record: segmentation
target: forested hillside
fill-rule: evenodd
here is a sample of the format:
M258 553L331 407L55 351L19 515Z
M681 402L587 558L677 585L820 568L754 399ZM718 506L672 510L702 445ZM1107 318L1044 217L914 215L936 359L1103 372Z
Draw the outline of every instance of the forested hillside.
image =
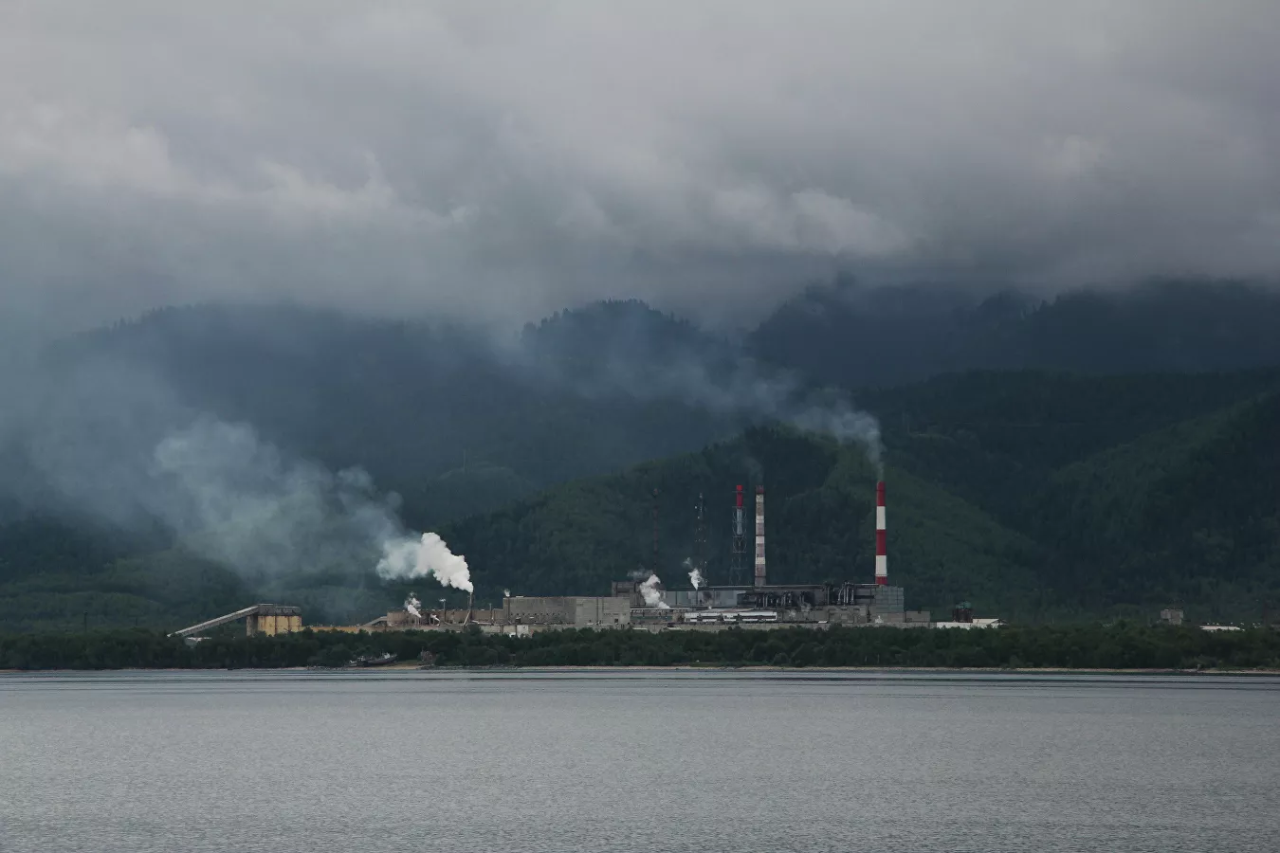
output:
M907 586L910 606L939 609L969 598L980 610L1020 619L1070 619L1124 614L1150 617L1164 605L1181 604L1195 619L1258 618L1280 598L1280 392L1271 391L1134 436L1132 419L1107 420L1107 409L1079 410L1074 422L1049 411L1038 421L1025 410L1027 401L1011 393L1003 410L993 406L982 424L967 420L889 433L890 559L892 581ZM668 585L688 586L680 562L693 552L693 501L700 492L711 499L712 581L727 581L729 497L736 478L767 485L770 577L782 581L871 578L873 475L859 448L779 430L753 430L744 439L618 475L571 484L507 510L453 525L447 533L469 555L481 580L538 594L605 587L608 581L650 565L649 492L658 488L661 526L658 573ZM1189 411L1216 401L1191 399L1199 378L1190 378L1178 408ZM1264 383L1264 375L1223 379L1240 393ZM1079 380L1039 376L1040 387ZM1132 383L1116 383L1113 390L1136 393ZM1003 378L989 374L981 381L1000 386ZM1008 394L1022 377L1006 377Z
M196 308L165 311L67 342L48 357L37 406L21 399L0 417L0 623L15 628L177 624L268 595L304 605L313 621L363 619L400 600L408 586L383 586L366 565L263 580L238 566L199 556L133 505L158 440L197 415L248 424L289 459L314 460L331 470L356 465L371 472L379 494L397 492L399 513L411 529L438 529L471 560L480 595L495 599L504 587L523 592L603 592L610 580L653 567L668 584L681 584L693 549L693 508L700 492L707 504L710 569L715 582L727 580L729 499L733 485L765 483L770 493L770 575L779 581L870 577L872 472L859 447L767 424L781 391L809 393L813 378L745 357L734 344L638 303L619 301L555 315L500 346L474 331L437 324L393 323L284 308ZM1004 370L951 373L896 387L887 381L853 392L855 401L880 419L888 464L893 578L908 587L912 607L944 608L965 597L989 612L1030 619L1091 617L1179 603L1202 618L1244 618L1277 601L1279 371L1260 369L1230 372L1152 372L1122 375ZM1271 297L1227 289L1222 303L1201 312L1219 336L1242 333L1221 361L1265 361L1270 351L1253 329ZM1178 288L1133 294L1134 304L1165 306L1159 334L1172 341L1200 303ZM1116 340L1137 314L1116 308L1116 320L1090 339L1085 318L1072 333L1084 347ZM982 309L1006 317L1066 317L1061 306L1032 308L1010 297ZM958 317L900 290L904 318L932 309L942 331ZM659 490L660 553L652 558L651 516L653 488ZM1173 364L1156 349L1116 363ZM847 364L873 338L844 335ZM1213 364L1187 336L1186 365ZM813 333L814 353L837 340ZM854 385L853 369L834 378Z
M731 583L730 550L732 496L736 485L766 485L769 577L778 583L872 578L875 473L860 449L786 429L751 429L740 439L670 460L640 466L628 472L572 483L504 511L451 525L444 533L468 557L485 589L509 588L517 594L553 594L576 590L605 594L610 583L638 571L655 571L669 587L689 588L687 560L695 556L696 502L701 494L708 508L708 575L712 583ZM1043 557L1033 542L1006 528L975 507L891 465L893 579L916 589L912 604L972 597L989 607L1012 602L1028 617L1039 609L1034 567ZM654 488L658 491L658 556L653 558L652 513ZM747 581L751 570L749 558L737 582Z
M1025 620L1080 619L1116 614L1146 618L1166 604L1182 604L1195 619L1253 619L1280 600L1280 392L1280 375L1254 374L1088 380L1063 375L979 374L940 379L878 398L895 416L887 420L891 577L908 588L910 606L937 610L968 598L982 611ZM447 524L441 534L470 561L480 602L497 602L504 587L516 593L604 593L610 581L653 569L670 586L687 587L685 560L695 556L695 506L700 494L706 503L709 574L714 583L729 582L730 497L736 484L767 486L770 577L781 582L871 578L874 471L861 447L783 427L761 427L695 452L561 485L504 509ZM235 573L149 541L109 536L105 531L30 521L4 527L0 618L13 627L95 624L167 624L231 608L256 592ZM274 590L321 619L363 619L400 600L409 584L384 586L366 574L360 583L312 576ZM656 488L659 530L657 559L653 555L652 516Z
M1280 297L1275 290L1236 283L1172 280L1119 291L1075 290L1045 299L1014 291L969 290L928 285L872 287L843 275L831 285L816 286L783 305L752 332L749 342L752 352L761 359L799 371L821 383L853 387L898 385L953 371L1045 369L1101 374L1238 370L1280 364Z
M384 488L399 492L416 523L428 525L492 508L552 484L695 448L738 431L739 420L694 406L673 394L655 394L633 366L661 364L655 353L701 364L719 344L687 323L634 302L601 303L530 326L519 340L497 341L481 331L452 325L367 319L289 307L205 306L164 310L66 342L51 355L44 381L69 398L58 413L60 425L78 426L63 443L112 441L117 430L132 443L140 430L151 444L197 412L252 425L265 440L334 469L360 465ZM63 411L72 404L83 414L74 420Z

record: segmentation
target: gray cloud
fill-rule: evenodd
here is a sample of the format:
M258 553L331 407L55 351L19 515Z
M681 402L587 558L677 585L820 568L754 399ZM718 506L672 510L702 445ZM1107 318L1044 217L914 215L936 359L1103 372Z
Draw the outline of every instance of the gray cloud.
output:
M1258 2L812 2L796 4L581 2L488 5L467 2L77 3L53 1L0 7L0 292L8 318L36 328L96 322L157 304L216 298L285 298L378 311L442 311L511 321L590 298L633 295L701 315L749 316L811 278L842 267L885 278L985 279L1047 287L1173 274L1273 276L1280 264L1280 57L1280 5Z

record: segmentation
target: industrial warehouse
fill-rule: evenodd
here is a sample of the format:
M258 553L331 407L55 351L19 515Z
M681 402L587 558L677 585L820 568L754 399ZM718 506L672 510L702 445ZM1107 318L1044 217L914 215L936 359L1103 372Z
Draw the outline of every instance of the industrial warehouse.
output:
M929 612L906 610L904 588L889 584L887 551L885 483L876 483L875 574L872 582L769 584L765 530L765 489L755 488L754 558L750 583L706 584L704 560L691 565L689 589L664 588L657 575L649 571L612 584L607 596L526 596L505 594L500 608L449 610L442 603L439 610L426 609L411 595L404 606L361 625L310 626L317 630L364 631L457 630L473 626L484 632L526 636L540 631L569 629L722 630L732 627L754 628L851 626L911 628L922 627L998 627L999 619L974 619L967 605L956 609L950 622L931 623ZM302 630L301 610L294 606L260 604L177 631L175 635L186 637L244 618L247 634L275 634ZM741 577L746 548L746 506L744 486L737 486L734 495L730 579ZM700 500L698 510L700 531L703 508Z

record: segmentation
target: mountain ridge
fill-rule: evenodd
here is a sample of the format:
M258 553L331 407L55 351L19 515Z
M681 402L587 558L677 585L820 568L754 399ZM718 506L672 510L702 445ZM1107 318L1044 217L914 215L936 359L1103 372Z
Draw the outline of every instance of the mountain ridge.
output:
M360 319L296 308L196 307L162 311L69 341L46 358L45 412L34 407L0 423L0 453L8 493L0 496L0 620L61 624L96 608L103 619L155 619L159 613L195 613L206 602L257 593L238 575L189 555L161 529L143 524L128 543L98 530L93 516L71 513L56 531L23 525L28 517L51 524L77 506L63 491L88 479L98 500L122 504L110 487L122 458L143 467L167 431L201 413L233 423L248 423L283 454L338 470L354 464L368 469L380 490L398 493L400 514L411 528L456 531L469 546L472 531L493 523L512 542L506 559L542 562L560 546L609 571L574 565L505 578L538 590L598 592L604 577L635 570L646 560L648 489L604 487L610 476L634 476L717 448L738 447L732 466L717 454L718 489L763 467L771 481L788 470L743 450L744 435L780 420L769 406L823 384L797 366L760 361L751 348L635 301L616 301L562 313L525 329L520 342L499 347L473 330L442 324ZM1235 493L1236 518L1206 517L1178 546L1213 563L1227 582L1220 593L1197 586L1197 570L1160 542L1162 518L1194 509L1184 497L1197 481L1212 495L1229 486L1212 472L1239 468L1224 446L1280 479L1262 441L1274 417L1268 394L1280 386L1280 369L1263 366L1245 370L1119 374L1053 370L949 370L914 383L855 388L850 374L836 400L853 400L878 416L895 490L907 485L907 518L921 505L916 524L938 542L924 547L905 539L896 562L932 607L961 595L1034 618L1148 605L1151 596L1199 596L1223 613L1251 613L1272 588L1274 551L1266 541L1274 496L1263 488ZM795 493L776 485L782 505L808 506L839 531L812 533L814 571L864 572L865 552L853 543L849 514L867 513L862 451L798 444L786 439L816 479ZM1067 512L1116 480L1154 508L1132 521L1136 545L1117 557L1125 590L1104 590L1094 551L1072 545L1098 508ZM366 613L398 596L364 568L343 579L322 574L280 589L335 619ZM959 295L930 309L950 322L999 328L1050 315L1015 296L990 297L972 321ZM1165 429L1200 435L1166 482L1142 479L1123 454L1160 455ZM564 503L561 491L598 490L595 503L571 500L531 542L517 536L533 507ZM40 451L84 468L50 472L12 443L14 426L28 428ZM899 291L892 309L908 317L924 296ZM1227 304L1269 305L1270 296L1232 294ZM1087 332L1089 313L1073 309L1059 316L1077 318L1077 337ZM1175 288L1172 313L1200 304ZM800 566L785 550L777 559L781 578ZM158 566L187 579L165 591ZM135 597L108 608L95 594ZM1056 529L1042 520L1058 516L1078 520ZM597 551L568 542L598 536ZM48 594L30 617L23 602ZM995 595L996 578L1007 578L1008 596ZM971 562L969 581L949 563ZM1235 560L1248 562L1247 572L1221 569ZM976 542L962 528L986 531Z

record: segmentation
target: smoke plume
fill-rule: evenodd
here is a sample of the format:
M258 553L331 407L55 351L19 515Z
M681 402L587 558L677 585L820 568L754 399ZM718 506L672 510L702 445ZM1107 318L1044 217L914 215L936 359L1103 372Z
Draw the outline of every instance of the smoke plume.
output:
M862 446L869 461L876 470L879 479L884 477L883 447L878 419L869 413L858 409L845 397L841 397L824 405L813 405L796 412L788 421L799 429L831 435L841 442L854 441Z
M661 583L659 577L655 573L651 573L645 581L641 583L639 589L645 602L646 606L659 609L670 609L669 605L662 600L659 587Z
M146 512L169 528L184 547L261 581L290 574L337 570L351 573L353 566L370 566L384 544L404 536L393 498L377 496L370 476L361 469L344 469L334 474L316 463L289 459L274 446L259 439L252 427L205 418L165 436L154 449L146 480L132 485Z
M688 574L691 584L695 590L699 589L705 581L703 576L699 569L693 565L692 558L686 558L681 564L688 570Z
M333 472L317 463L288 456L246 424L230 423L206 416L187 417L185 425L166 429L157 437L129 436L129 422L60 419L64 432L48 450L33 441L28 456L63 502L128 529L162 528L183 549L232 569L259 586L269 588L287 578L319 574L351 586L374 567L383 578L433 576L445 586L472 590L465 560L450 553L438 536L407 531L398 515L398 496L378 494L371 477L359 467ZM181 420L181 413L162 403L154 410L173 420ZM97 449L81 432L91 425L99 425ZM152 412L153 424L165 420Z
M345 469L334 475L315 463L287 460L275 447L260 441L250 427L206 420L163 439L154 453L158 477L177 488L167 518L182 533L185 544L233 568L248 569L259 575L326 567L349 570L353 566L366 566L380 554L375 570L383 579L433 577L442 585L473 592L467 561L451 552L436 533L407 533L395 512L395 498L378 498L370 476L360 469Z
M385 579L402 578L433 577L443 585L469 592L474 592L467 563L464 557L452 553L438 534L429 531L419 538L403 537L383 543L383 556L376 567L379 575Z
M809 387L795 372L766 366L734 349L713 354L692 351L667 352L663 358L637 361L625 347L617 343L614 350L601 354L590 378L562 371L552 377L586 397L628 396L640 400L671 400L718 415L750 422L776 422L831 436L841 442L857 442L878 473L882 473L884 452L879 421L875 416L857 407L848 392L838 389Z
M404 603L405 610L411 615L417 619L421 619L421 612L420 610L421 602L410 592Z

